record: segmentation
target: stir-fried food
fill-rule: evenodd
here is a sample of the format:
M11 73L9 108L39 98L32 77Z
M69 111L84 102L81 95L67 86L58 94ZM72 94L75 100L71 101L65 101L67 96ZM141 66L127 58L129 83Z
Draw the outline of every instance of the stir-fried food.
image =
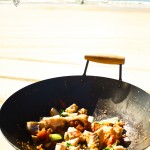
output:
M31 135L34 142L37 146L37 149L41 150L48 149L54 147L55 147L55 150L110 150L127 150L121 144L122 139L123 141L124 127L124 122L121 121L116 117L104 120L96 121L94 121L94 117L90 116L88 116L88 111L84 108L79 109L77 105L73 104L60 113L54 108L51 108L50 113L50 117L44 117L38 122L32 122L34 121L27 122L27 129Z

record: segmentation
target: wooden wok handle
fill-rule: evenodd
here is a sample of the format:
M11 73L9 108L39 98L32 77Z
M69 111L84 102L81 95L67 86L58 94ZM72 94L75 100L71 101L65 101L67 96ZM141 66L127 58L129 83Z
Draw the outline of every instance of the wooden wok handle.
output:
M85 76L86 74L87 69L89 61L97 62L97 63L112 64L119 65L119 80L122 80L122 66L125 62L125 57L113 55L85 55L84 57L87 61L83 75Z
M120 65L125 63L125 57L114 55L85 55L84 58L89 61L100 63L109 64L113 64Z

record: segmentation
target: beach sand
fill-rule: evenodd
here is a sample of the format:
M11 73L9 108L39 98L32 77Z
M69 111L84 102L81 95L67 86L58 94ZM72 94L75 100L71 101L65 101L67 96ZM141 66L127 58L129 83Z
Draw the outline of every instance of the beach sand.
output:
M85 63L84 56L86 54L97 54L101 53L108 54L113 54L125 56L126 62L123 68L123 81L130 83L139 87L148 92L150 92L150 18L150 8L139 8L137 5L131 8L120 6L118 7L110 5L103 6L99 5L62 5L40 4L23 4L21 2L17 8L12 4L1 4L0 7L0 94L0 102L1 104L12 94L21 88L37 81L60 76L73 75L82 75L84 70ZM118 66L96 64L91 62L91 66L88 71L87 74L91 75L102 76L118 79ZM2 146L2 150L12 150L1 136L0 143Z

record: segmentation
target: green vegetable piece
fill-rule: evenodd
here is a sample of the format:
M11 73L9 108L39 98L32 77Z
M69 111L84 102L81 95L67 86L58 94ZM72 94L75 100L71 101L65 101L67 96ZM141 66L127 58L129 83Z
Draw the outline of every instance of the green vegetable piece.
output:
M112 147L107 147L102 150L114 150L114 148Z
M62 108L59 112L60 116L63 116L63 112L65 112Z
M116 139L116 141L111 147L107 147L102 150L114 150L114 147L117 146L118 141Z
M55 141L63 139L61 138L63 137L59 134L50 134L49 136L51 140L51 141Z
M66 145L68 149L71 145L72 147L72 144L67 142Z

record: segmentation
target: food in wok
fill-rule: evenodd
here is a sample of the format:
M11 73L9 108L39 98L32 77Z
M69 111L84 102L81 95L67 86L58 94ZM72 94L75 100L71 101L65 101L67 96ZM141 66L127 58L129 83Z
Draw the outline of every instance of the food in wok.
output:
M94 117L94 120L100 121L105 119L114 118L110 120L115 120L114 116L117 117L125 122L125 124L122 128L126 130L126 138L122 137L120 140L113 144L111 148L106 147L102 148L106 150L115 148L122 149L117 145L121 145L130 150L143 150L149 146L150 146L150 95L146 92L139 88L133 85L126 82L122 81L122 64L124 64L124 58L119 58L115 56L110 57L96 56L84 56L87 61L85 69L83 75L71 76L66 76L49 79L45 80L35 83L23 88L16 92L7 99L1 108L0 113L0 129L5 137L14 148L18 150L27 150L31 149L34 150L38 148L41 149L55 149L55 144L57 147L57 143L62 143L64 137L65 136L55 132L51 133L51 137L47 136L47 139L58 137L59 140L50 140L46 142L44 139L40 141L36 138L37 134L33 134L27 130L26 126L28 121L40 121L38 122L33 122L34 126L33 131L42 131L42 127L40 127L42 119L46 118L46 117L39 119L42 116L49 116L49 109L53 107L58 110L62 109L64 110L73 103L77 104L81 108L85 108L88 110L88 114ZM87 76L86 74L89 62L92 61L101 63L114 64L119 65L119 80L115 80L115 79L96 76ZM70 147L71 149L71 143L67 143L67 148ZM49 131L46 127L44 130ZM31 135L36 137L31 138ZM122 136L123 136L124 132L123 130ZM33 144L33 138L35 142Z
M27 122L26 127L29 133L30 133L35 144L37 149L41 150L50 148L55 147L55 150L79 150L83 149L83 150L87 149L94 150L123 150L127 149L122 146L124 139L125 135L124 122L118 119L118 117L115 117L108 119L97 121L99 120L95 121L93 116L88 116L88 111L84 108L79 109L79 108L76 104L72 104L64 110L61 110L59 113L55 108L51 108L50 113L50 117L44 117L38 122L31 121Z

